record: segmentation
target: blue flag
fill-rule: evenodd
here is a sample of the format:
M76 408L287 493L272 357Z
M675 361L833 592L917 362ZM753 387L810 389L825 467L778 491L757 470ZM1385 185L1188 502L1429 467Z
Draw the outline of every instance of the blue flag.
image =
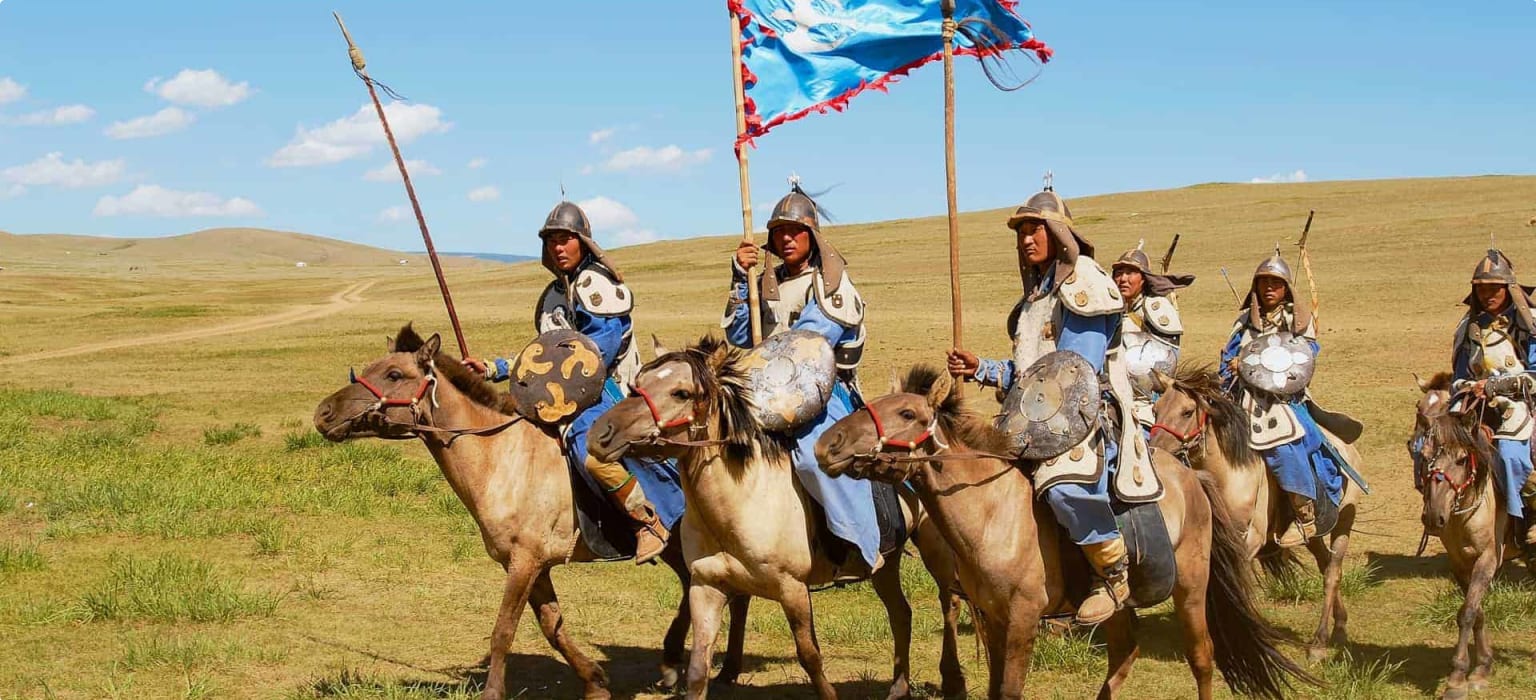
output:
M747 131L739 136L737 148L783 123L796 120L814 112L841 111L852 97L868 89L884 90L889 83L916 68L942 57L942 18L939 0L727 0L730 10L742 25L743 48L742 65L746 93ZM955 38L957 55L993 56L1009 50L1032 50L1042 63L1049 60L1052 50L1035 38L1028 24L1014 12L1015 0L956 0L955 21L977 20L991 25L986 34L996 34L986 46L977 46L959 33Z

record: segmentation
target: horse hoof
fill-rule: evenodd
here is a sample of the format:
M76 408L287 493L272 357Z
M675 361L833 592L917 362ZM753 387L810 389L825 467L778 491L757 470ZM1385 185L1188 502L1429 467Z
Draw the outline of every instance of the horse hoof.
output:
M713 683L720 686L734 686L738 683L739 672L735 671L727 671L723 670L714 678Z
M1441 696L1441 700L1465 700L1469 695L1467 687L1456 687L1458 688L1447 687Z
M652 686L653 689L660 691L672 691L677 687L680 677L677 669L669 666L663 666L661 670L661 676Z
M910 686L905 680L894 683L889 692L886 700L910 700L912 697Z
M963 681L953 685L946 683L941 688L941 695L946 700L963 700L969 697L966 685Z
M1486 677L1469 679L1468 687L1470 691L1477 692L1481 692L1487 690L1488 684L1488 680Z
M1324 662L1328 659L1329 651L1327 647L1309 647L1307 653L1309 663L1314 664L1319 664Z

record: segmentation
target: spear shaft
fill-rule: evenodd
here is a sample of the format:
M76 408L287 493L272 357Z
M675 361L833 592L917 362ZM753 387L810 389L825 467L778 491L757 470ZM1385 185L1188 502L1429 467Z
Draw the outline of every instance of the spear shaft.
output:
M1310 296L1312 303L1312 323L1317 324L1319 305L1319 295L1313 272L1307 243L1313 219L1315 215L1315 210L1309 210L1309 214L1299 241L1300 256L1304 271L1307 277Z
M458 317L420 205L415 192L405 163L376 91L374 82L366 73L366 62L360 49L356 46L338 12L332 12L348 45L348 52L354 71L365 84L380 121L400 174L422 236L462 357L470 357Z

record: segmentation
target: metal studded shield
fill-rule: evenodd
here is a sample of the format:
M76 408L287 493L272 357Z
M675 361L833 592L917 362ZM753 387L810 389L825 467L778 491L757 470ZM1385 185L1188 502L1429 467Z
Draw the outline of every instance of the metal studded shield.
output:
M1315 372L1315 354L1308 339L1282 331L1262 334L1251 340L1241 348L1238 355L1239 375L1245 385L1252 389L1282 397L1292 396L1306 390Z
M1012 437L1019 457L1031 460L1046 460L1062 454L1080 443L1099 426L1101 394L1097 374L1085 358L1071 351L1054 351L1039 358L1018 378L1004 400L997 426Z
M1127 371L1134 386L1145 395L1150 396L1156 392L1154 372L1160 372L1170 376L1174 374L1177 361L1177 350L1172 345L1149 333L1130 331L1124 333L1122 337Z
M570 329L558 329L541 334L519 353L511 367L509 389L519 413L530 420L549 425L565 423L583 410L599 402L607 375L598 346L587 336Z
M798 427L822 414L831 395L836 377L836 363L832 349L823 336L810 331L794 330L772 336L751 351L745 360L755 417L765 429L778 432Z

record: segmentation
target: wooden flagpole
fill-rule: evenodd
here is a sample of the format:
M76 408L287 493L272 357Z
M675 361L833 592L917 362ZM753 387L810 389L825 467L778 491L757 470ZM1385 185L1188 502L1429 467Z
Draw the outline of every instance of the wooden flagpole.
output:
M396 164L402 177L407 195L413 209L462 357L470 357L458 317L433 243L404 161L371 78L366 73L366 63L362 53L350 36L338 12L332 12L348 45L349 56L356 74L364 82L381 123Z
M953 16L955 7L954 0L942 0L943 25L944 109L944 138L949 245L950 283L952 305L952 348L962 348L962 307L959 274L959 235L956 178L954 92L953 47L956 25Z
M737 141L734 148L738 162L739 187L742 212L743 240L749 243L753 242L753 222L748 157L745 145L741 140L747 131L745 104L745 90L742 60L742 30L739 16L728 9L731 26L732 60L731 66L733 78ZM758 280L758 272L767 261L759 259L759 265L746 269L751 340L755 347L762 339L762 324Z

